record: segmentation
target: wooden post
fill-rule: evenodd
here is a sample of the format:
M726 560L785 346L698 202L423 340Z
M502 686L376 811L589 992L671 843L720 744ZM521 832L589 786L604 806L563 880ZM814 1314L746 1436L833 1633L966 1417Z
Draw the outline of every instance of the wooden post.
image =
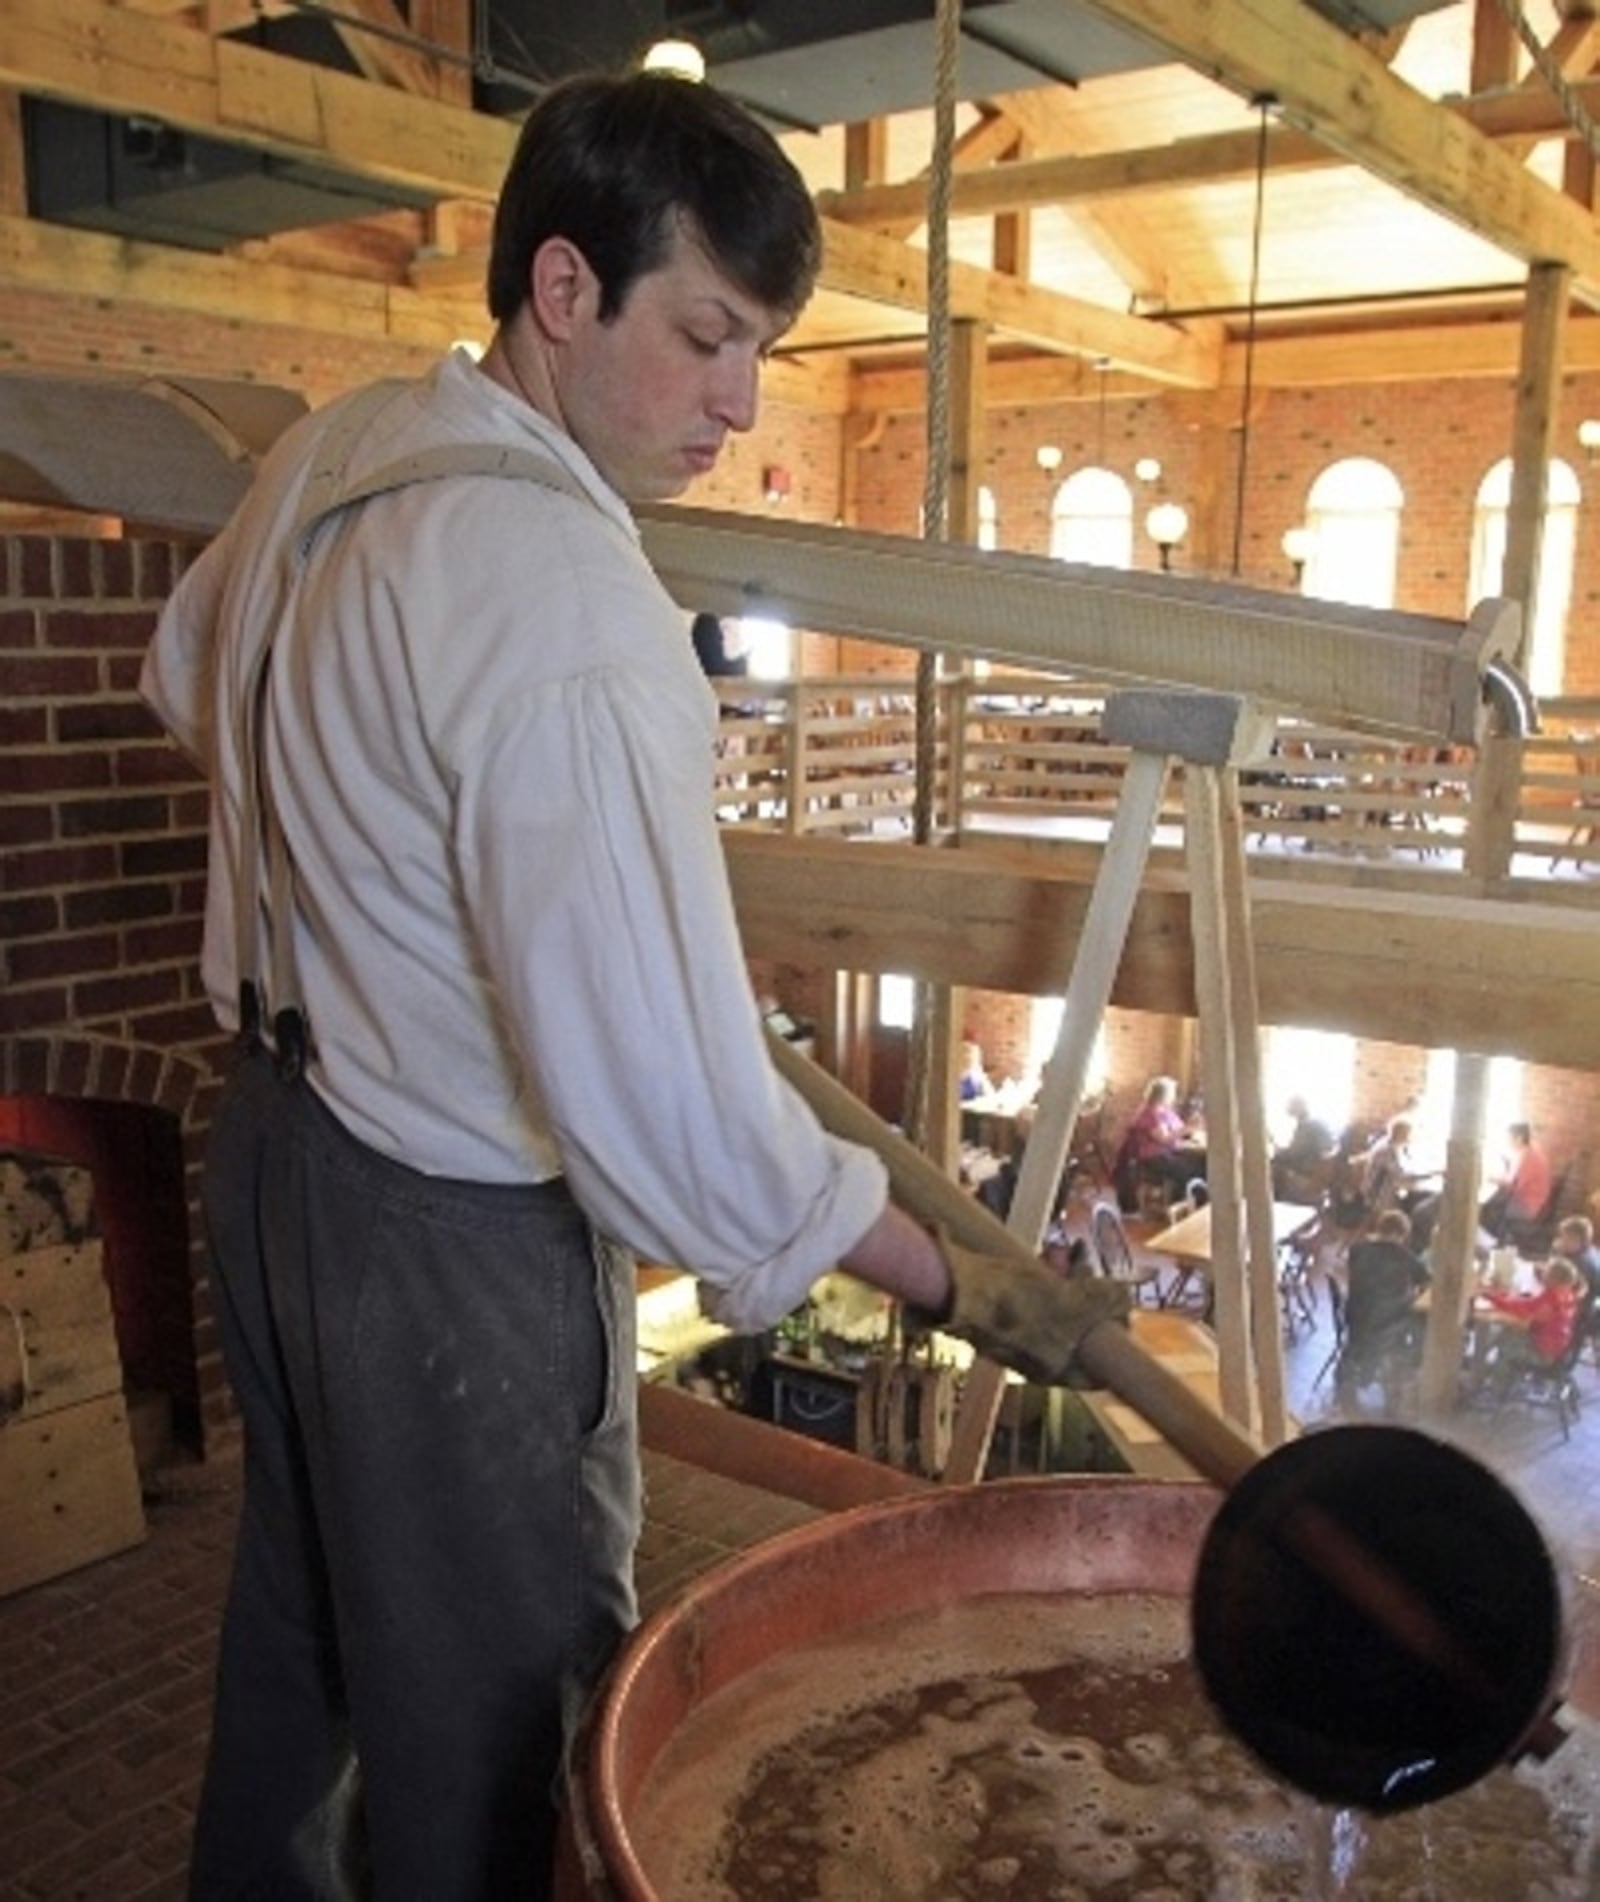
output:
M1419 1386L1419 1407L1424 1418L1448 1416L1457 1401L1478 1220L1478 1190L1481 1177L1483 1129L1490 1059L1480 1054L1463 1052L1458 1056L1447 1146L1445 1185L1432 1250L1432 1289Z
M1253 1361L1258 1383L1261 1438L1269 1447L1283 1443L1288 1433L1276 1237L1263 1086L1254 940L1251 928L1238 774L1232 766L1215 771L1231 1021L1247 1237Z
M1242 1221L1242 1196L1234 1036L1228 973L1229 949L1223 890L1215 773L1190 767L1185 773L1185 828L1190 881L1191 924L1201 1048L1206 1087L1207 1173L1211 1196L1211 1264L1215 1327L1219 1357L1219 1397L1223 1414L1244 1432L1252 1432L1256 1411Z
M1553 443L1571 291L1571 269L1558 264L1535 264L1529 269L1514 413L1511 485L1501 592L1523 603L1524 619L1519 658L1526 667L1538 597L1549 460Z
M1526 662L1537 595L1548 467L1560 384L1571 273L1557 264L1530 267L1514 418L1512 484L1501 592L1523 604L1524 620L1519 655ZM1432 1248L1434 1289L1425 1343L1418 1402L1425 1414L1443 1415L1455 1405L1465 1333L1465 1307L1474 1264L1489 1060L1483 1053L1463 1051L1458 1055L1443 1196ZM1474 779L1465 861L1467 873L1487 890L1508 875L1513 857L1525 744L1517 737L1490 734L1482 744Z
M1131 756L1068 980L1056 1049L1049 1061L1006 1228L1033 1252L1041 1245L1083 1096L1089 1060L1113 985L1158 818L1168 767L1165 755L1136 751ZM1003 1389L1004 1371L995 1363L979 1360L970 1369L958 1411L945 1479L968 1484L982 1475Z
M791 836L798 836L805 831L808 812L806 785L806 757L807 747L805 699L803 681L788 682L789 711L785 729L784 772L787 795L785 805L785 832Z

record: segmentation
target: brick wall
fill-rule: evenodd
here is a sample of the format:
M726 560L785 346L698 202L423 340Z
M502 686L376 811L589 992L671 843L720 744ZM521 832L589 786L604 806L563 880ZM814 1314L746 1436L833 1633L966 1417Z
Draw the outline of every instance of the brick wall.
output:
M1303 520L1310 484L1331 462L1353 456L1372 456L1393 471L1405 495L1395 604L1403 610L1457 616L1464 613L1475 501L1482 478L1510 449L1513 401L1511 380L1471 379L1267 391L1258 396L1251 431L1239 577L1252 585L1287 588L1292 576L1280 546L1284 531ZM990 413L982 479L995 491L1001 546L1037 554L1048 550L1051 498L1060 478L1082 464L1102 461L1135 490L1135 567L1154 569L1159 559L1142 523L1157 498L1186 504L1198 535L1203 490L1216 493L1212 573L1231 573L1237 429L1227 430L1227 468L1201 467L1215 440L1202 429L1200 401L1182 393L1107 400L1102 458L1099 405L1091 400ZM1568 638L1566 692L1600 693L1600 512L1588 504L1600 490L1600 469L1591 470L1575 439L1579 420L1600 414L1600 376L1568 378L1562 394L1554 451L1572 466L1585 497L1579 515ZM922 501L924 423L918 416L892 418L875 448L862 452L859 477L860 527L915 534ZM1043 442L1063 449L1061 471L1046 477L1034 459ZM1133 464L1146 455L1162 462L1162 477L1152 486L1137 481ZM1197 560L1188 544L1174 558L1179 570Z
M204 871L205 795L197 775L167 742L135 694L138 672L158 607L180 571L185 553L167 541L0 537L0 1032L0 1096L90 1099L166 1112L179 1127L187 1195L192 1208L200 1146L214 1093L221 1041L200 991L197 963ZM195 1359L202 1428L220 1430L228 1416L212 1320L191 1241Z

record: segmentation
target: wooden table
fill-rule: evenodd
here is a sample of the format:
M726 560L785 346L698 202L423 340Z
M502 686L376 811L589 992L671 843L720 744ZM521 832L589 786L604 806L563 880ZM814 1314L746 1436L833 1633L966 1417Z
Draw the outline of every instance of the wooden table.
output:
M1207 1204L1145 1240L1141 1245L1146 1251L1164 1254L1194 1266L1209 1267L1212 1253L1211 1226L1211 1205ZM1273 1240L1279 1245L1316 1218L1317 1210L1302 1204L1273 1201Z
M1209 1271L1212 1257L1211 1205L1207 1203L1139 1244L1145 1252L1165 1255L1179 1263L1180 1275L1164 1296L1162 1305L1169 1307L1181 1298L1194 1274ZM1273 1201L1273 1243L1280 1245L1316 1219L1317 1211L1303 1204Z

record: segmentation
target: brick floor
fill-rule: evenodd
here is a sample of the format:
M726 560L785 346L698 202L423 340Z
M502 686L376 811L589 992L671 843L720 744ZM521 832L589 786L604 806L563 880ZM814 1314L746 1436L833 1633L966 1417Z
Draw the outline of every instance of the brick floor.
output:
M236 1469L225 1465L169 1474L147 1505L149 1536L145 1545L0 1602L0 1902L170 1902L181 1895L189 1831L206 1735L217 1626L238 1500ZM1466 1415L1455 1433L1521 1492L1543 1524L1560 1564L1593 1572L1600 1560L1600 1372L1584 1367L1584 1418L1564 1444L1553 1416L1514 1411L1488 1419ZM816 1516L814 1509L647 1452L647 1520L639 1558L641 1601L647 1615L687 1582L739 1549ZM1326 1317L1290 1358L1291 1403L1309 1426L1329 1416L1332 1396L1311 1386L1326 1353Z
M0 1899L13 1902L167 1902L183 1895L188 1841L205 1748L218 1625L238 1504L238 1469L229 1465L168 1472L147 1502L148 1537L144 1545L0 1602ZM745 1546L817 1516L814 1509L647 1452L647 1521L637 1568L642 1607L647 1614L698 1575Z

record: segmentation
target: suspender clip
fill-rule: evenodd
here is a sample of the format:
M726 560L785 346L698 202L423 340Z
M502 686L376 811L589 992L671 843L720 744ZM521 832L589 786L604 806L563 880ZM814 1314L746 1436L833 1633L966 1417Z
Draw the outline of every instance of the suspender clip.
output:
M262 1013L260 996L254 981L246 979L239 984L238 1009L239 1024L237 1036L239 1049L246 1055L252 1054L260 1047L261 1039Z
M286 1082L298 1081L303 1075L307 1064L309 1043L305 1018L298 1008L287 1007L277 1012L272 1022L278 1074Z

